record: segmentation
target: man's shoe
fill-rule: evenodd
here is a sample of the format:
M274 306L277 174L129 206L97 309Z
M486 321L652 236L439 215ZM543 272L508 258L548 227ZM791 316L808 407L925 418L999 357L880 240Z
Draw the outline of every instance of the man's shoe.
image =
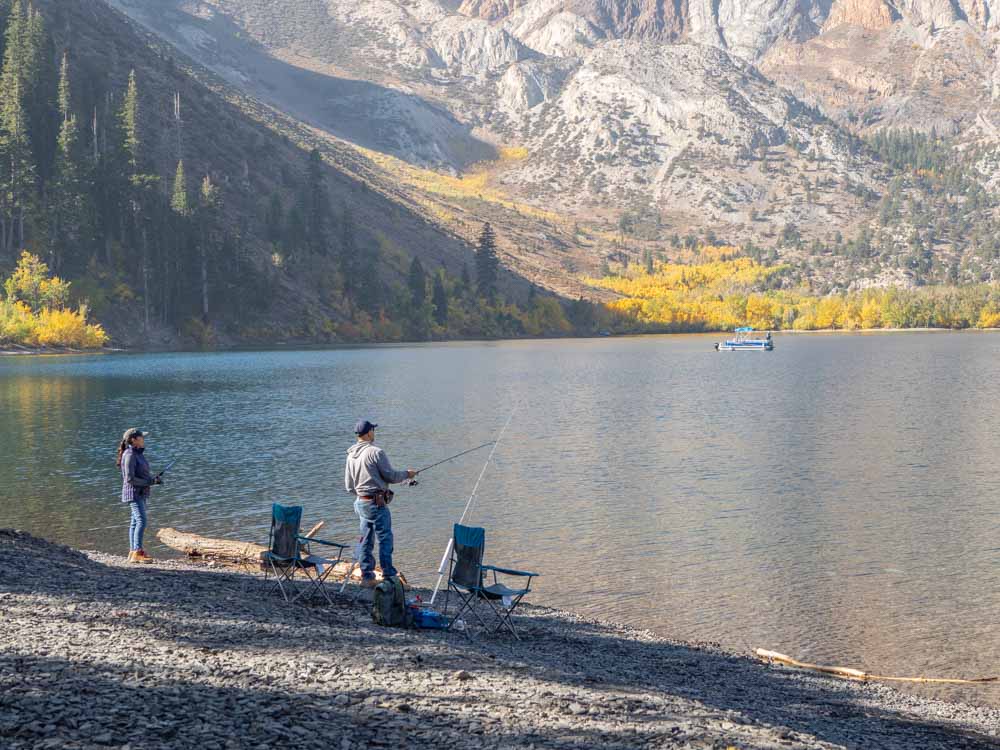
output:
M135 557L137 562L144 563L153 563L154 559L147 555L144 550L140 549L135 552Z
M128 554L127 561L128 563L132 563L136 562L135 555L135 551L130 551Z

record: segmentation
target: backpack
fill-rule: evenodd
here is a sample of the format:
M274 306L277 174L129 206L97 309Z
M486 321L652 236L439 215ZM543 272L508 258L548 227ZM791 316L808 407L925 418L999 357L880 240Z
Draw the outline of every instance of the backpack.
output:
M406 627L410 625L411 619L406 607L404 587L398 577L386 578L374 588L373 595L372 615L374 623L388 627Z

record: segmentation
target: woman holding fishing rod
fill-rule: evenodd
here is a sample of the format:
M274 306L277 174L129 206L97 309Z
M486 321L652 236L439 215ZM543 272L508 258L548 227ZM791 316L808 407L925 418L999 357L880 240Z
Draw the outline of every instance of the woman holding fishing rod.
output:
M140 430L131 428L124 433L118 449L117 464L121 471L123 482L121 502L129 504L131 511L131 522L129 528L130 551L128 561L134 563L149 563L154 560L147 555L143 547L143 537L147 522L146 504L150 493L151 486L162 483L162 475L153 476L144 455L144 433Z

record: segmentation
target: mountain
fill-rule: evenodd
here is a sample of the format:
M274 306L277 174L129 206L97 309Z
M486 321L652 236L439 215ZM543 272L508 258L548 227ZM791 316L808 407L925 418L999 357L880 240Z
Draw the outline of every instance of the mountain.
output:
M933 283L957 272L971 281L994 277L998 269L992 250L968 239L968 223L990 231L997 214L992 166L997 145L995 36L998 24L988 0L775 0L754 4L682 0L298 0L114 0L119 8L235 86L314 127L345 148L354 147L374 160L382 174L449 230L466 235L478 217L495 223L508 267L561 295L602 294L578 282L603 264L651 252L667 255L686 236L771 249L822 287ZM907 164L890 163L869 143L876 133L904 136L910 128L947 143L963 173L932 187ZM926 204L941 200L947 218L930 222Z

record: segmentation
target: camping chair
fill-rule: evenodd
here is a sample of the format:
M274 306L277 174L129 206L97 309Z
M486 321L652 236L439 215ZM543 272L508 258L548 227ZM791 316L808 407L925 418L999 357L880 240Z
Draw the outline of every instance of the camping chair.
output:
M520 639L512 620L513 613L521 601L530 591L531 580L540 574L486 565L482 563L485 547L485 529L455 524L453 534L452 553L449 564L448 588L446 594L445 613L448 608L448 599L453 591L461 602L458 610L450 620L448 630L464 611L471 612L485 629L490 629L475 606L478 600L485 600L499 621L491 632L495 634L505 627L516 639ZM498 580L498 574L527 579L521 588L511 588ZM484 580L486 572L491 572L493 581L490 585Z
M303 510L301 506L286 507L279 504L273 504L268 550L262 554L266 582L270 574L274 576L274 583L268 591L279 590L286 602L293 603L304 597L310 599L317 593L322 594L329 604L333 603L324 585L327 578L340 560L347 546L319 539L301 536L299 532ZM335 559L311 553L310 547L313 543L338 550ZM294 576L300 570L308 580L306 587L296 595L294 591Z

